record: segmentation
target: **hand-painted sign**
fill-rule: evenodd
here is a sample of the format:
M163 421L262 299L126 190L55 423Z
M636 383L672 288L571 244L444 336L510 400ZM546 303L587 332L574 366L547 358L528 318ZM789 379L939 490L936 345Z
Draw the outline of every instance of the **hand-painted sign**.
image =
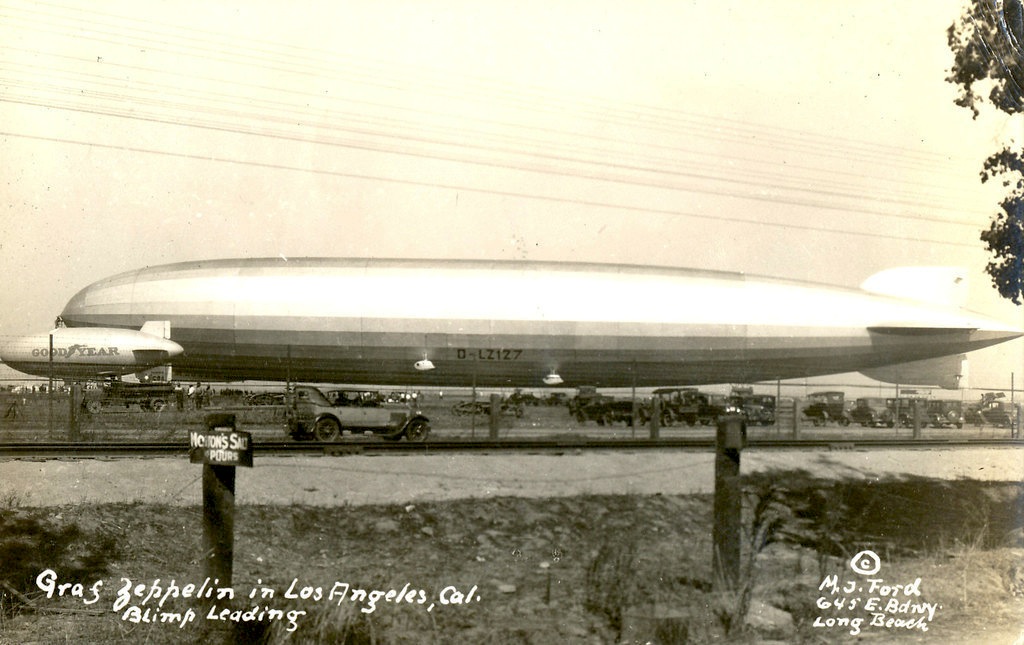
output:
M190 462L213 465L253 467L253 447L250 433L241 431L213 429L205 431L194 430L190 432Z

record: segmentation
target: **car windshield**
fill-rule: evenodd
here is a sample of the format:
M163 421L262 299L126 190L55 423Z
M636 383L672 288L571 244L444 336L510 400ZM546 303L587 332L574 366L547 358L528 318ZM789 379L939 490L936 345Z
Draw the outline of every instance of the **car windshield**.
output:
M298 401L308 401L317 405L330 406L330 403L320 391L314 388L306 387L302 387L300 388L296 388L295 394Z

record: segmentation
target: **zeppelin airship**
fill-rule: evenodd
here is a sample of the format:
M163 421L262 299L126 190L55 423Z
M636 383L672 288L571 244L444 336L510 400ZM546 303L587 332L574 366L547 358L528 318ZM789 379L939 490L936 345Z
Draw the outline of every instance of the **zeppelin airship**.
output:
M81 380L120 376L136 373L166 364L183 352L183 348L174 341L169 340L166 321L149 321L138 330L108 327L57 327L51 331L18 338L0 348L0 358L11 367L25 373L62 379Z
M906 363L924 365L1018 337L1022 331L946 303L925 303L911 296L935 290L892 288L904 274L895 269L859 290L730 273L642 266L551 262L326 258L268 258L200 261L149 267L116 275L87 286L70 299L60 316L71 329L133 330L154 319L170 323L170 339L185 351L167 354L177 377L206 380L281 380L415 386L591 386L616 387L751 382L857 371L871 372Z

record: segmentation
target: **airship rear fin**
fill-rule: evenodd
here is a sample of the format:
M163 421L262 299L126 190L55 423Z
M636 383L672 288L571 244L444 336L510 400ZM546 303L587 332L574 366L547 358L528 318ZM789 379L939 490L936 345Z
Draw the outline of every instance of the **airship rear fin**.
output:
M939 387L945 389L958 389L966 386L965 379L967 372L967 362L965 354L957 354L948 356L881 367L860 370L862 374L880 381L902 385L911 385Z
M932 266L920 266L918 267L897 267L881 271L871 276L861 284L861 289L872 293L940 305L947 305L961 307L966 304L967 294L967 270L960 267Z
M148 321L144 323L140 329L141 332L167 339L170 339L170 321Z

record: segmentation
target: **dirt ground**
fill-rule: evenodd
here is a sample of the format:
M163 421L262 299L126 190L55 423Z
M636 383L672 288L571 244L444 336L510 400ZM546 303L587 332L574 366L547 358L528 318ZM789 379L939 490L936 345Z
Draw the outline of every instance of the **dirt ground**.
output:
M257 458L256 468L239 470L231 599L195 598L206 577L200 468L182 459L0 461L0 643L556 643L844 643L849 642L1016 643L1024 625L1024 504L1021 491L1024 452L1015 448L952 450L744 452L743 585L726 591L712 578L713 454L685 451L544 455L370 456ZM184 420L131 412L94 424L92 438L109 441L133 432L156 440L176 437ZM510 424L508 431L548 430L558 409ZM869 551L879 557L877 574L857 574L854 555ZM257 411L250 420L260 433L278 433L272 411ZM477 432L461 418L441 433ZM621 426L600 431L628 436L634 430Z
M181 589L204 582L202 507L132 502L31 507L8 494L0 514L0 557L4 571L0 641L7 643L108 642L512 643L861 642L1014 643L1024 622L1024 572L1013 578L1022 561L1021 484L886 477L870 483L818 479L802 471L747 478L745 548L750 594L716 591L711 569L712 501L710 494L575 495L554 497L508 497L331 506L240 504L235 522L233 600L184 598ZM815 606L842 597L888 600L881 590L867 591L870 579L913 587L921 593L898 598L935 607L924 627L869 626L873 612ZM849 554L865 548L877 552L882 567L873 577L854 574ZM835 574L840 591L852 580L861 588L852 594L830 593L826 583ZM39 574L52 568L55 592L47 599ZM864 619L857 635L832 621ZM56 584L76 582L82 587L67 586L65 597L57 597ZM887 618L905 617L894 608ZM11 587L31 600L27 606Z

